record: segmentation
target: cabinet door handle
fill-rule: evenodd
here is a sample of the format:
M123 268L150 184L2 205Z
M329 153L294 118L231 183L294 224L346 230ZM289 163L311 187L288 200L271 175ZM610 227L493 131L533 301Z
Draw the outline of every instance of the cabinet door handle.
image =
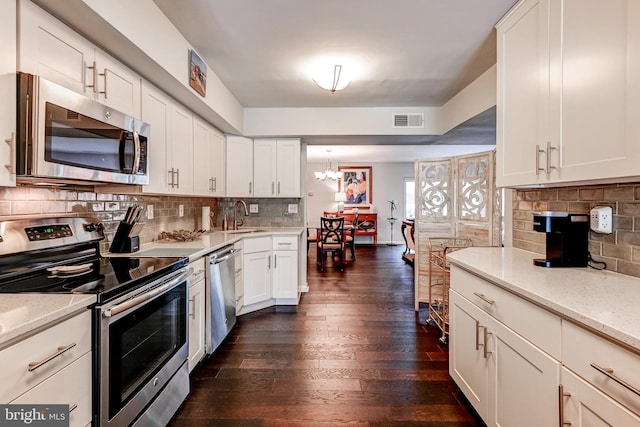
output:
M195 295L194 297L189 299L189 302L192 303L192 308L189 315L191 318L195 320L195 311L196 307L195 302Z
M173 188L175 187L174 180L174 168L170 168L172 169L168 171L169 177L170 175L168 186L169 184L169 187Z
M70 405L69 409L69 413L70 413L76 409L77 409L78 405L77 404L73 404L71 405Z
M551 172L551 170L555 169L555 167L551 165L551 152L557 148L551 146L551 141L547 142L546 160L546 171L547 177L549 177Z
M10 149L10 163L4 165L7 170L12 174L15 174L15 164L16 160L15 149L16 144L15 141L15 132L12 132L10 138L5 139L5 142L9 145Z
M179 185L180 177L180 171L178 167L176 170L177 179L176 182L176 188L180 189Z
M279 195L281 191L280 188L280 182L278 182L277 187L277 194Z
M564 398L567 397L571 397L571 393L565 393L564 390L562 383L559 387L559 427L569 426L573 425L571 424L573 423L564 421Z
M488 332L488 327L484 325L483 329L484 327L483 354L484 358L487 359L490 354L492 354L493 353L488 351L488 336L492 334Z
M105 99L109 98L108 97L107 88L107 68L105 68L103 73L100 73L99 76L103 77L104 85L104 89L103 91L99 91L99 94L103 94Z
M275 190L274 189L275 184L273 181L271 187L272 193L273 196Z
M476 320L475 335L475 347L476 351L478 351L480 347L479 336L479 330L481 327L479 320Z
M32 362L28 364L28 372L36 371L35 370L49 362L58 357L67 351L75 347L77 343L73 343L67 346L59 346L56 352L42 360L38 362Z
M271 256L268 256L267 258L268 264L268 268L270 271L271 267Z
M487 298L484 294L479 294L481 293L474 292L473 294L485 302L491 305L492 305L496 302L493 300L491 300Z
M86 87L92 88L93 92L96 93L97 91L97 70L96 63L97 62L93 61L91 66L87 66L88 69L92 70L92 78L93 80L91 85L86 84Z
M217 177L214 177L213 180L213 192L217 192Z
M536 175L539 175L541 171L544 171L544 168L541 168L540 165L540 161L539 156L540 158L540 153L545 153L545 151L540 149L540 147L537 143L536 148L536 154L535 159L536 157L536 163L535 167L536 171Z
M614 370L612 368L608 368L602 367L594 362L589 365L590 366L617 383L621 385L630 391L639 396L640 396L640 390L614 374Z

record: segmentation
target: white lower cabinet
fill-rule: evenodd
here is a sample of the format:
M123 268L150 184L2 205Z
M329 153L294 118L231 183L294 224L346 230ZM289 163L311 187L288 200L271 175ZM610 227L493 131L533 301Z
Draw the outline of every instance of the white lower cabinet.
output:
M0 403L68 404L72 410L70 417L72 426L84 426L91 422L92 363L91 358L91 314L88 309L84 312L52 326L0 350Z
M573 427L603 427L607 426L624 427L636 427L640 425L640 418L589 384L567 369L562 368L562 398L562 422Z
M205 351L205 297L206 293L205 286L205 262L203 257L191 263L194 271L189 289L188 303L189 317L189 373L193 370L200 360L204 357Z
M245 239L243 243L243 277L244 281L243 292L244 307L268 301L272 298L272 250L271 252L272 240L270 236L268 237L262 237Z
M640 355L594 333L551 312L454 265L451 269L449 357L449 373L487 426L516 426L521 427L572 426L589 427L612 426L640 426Z
M277 299L297 299L298 295L298 236L273 236L273 297Z
M92 399L91 378L92 367L91 352L86 354L59 371L46 380L11 402L11 404L69 404L69 426L86 426L92 415Z
M483 420L490 426L552 426L558 418L557 391L559 383L560 363L539 349L454 291L450 294L450 373Z

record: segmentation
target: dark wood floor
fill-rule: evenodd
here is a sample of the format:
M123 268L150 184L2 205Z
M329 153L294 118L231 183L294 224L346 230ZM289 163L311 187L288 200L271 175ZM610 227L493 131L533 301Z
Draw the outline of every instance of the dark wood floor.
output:
M217 352L193 371L190 394L171 426L396 426L467 427L481 425L462 402L461 394L449 377L447 347L438 341L439 334L435 327L424 325L425 312L414 312L413 270L401 260L402 246L357 247L357 260L349 263L342 274L330 264L323 274L317 270L312 247L308 268L309 293L304 294L298 307L275 307L239 317L237 325Z

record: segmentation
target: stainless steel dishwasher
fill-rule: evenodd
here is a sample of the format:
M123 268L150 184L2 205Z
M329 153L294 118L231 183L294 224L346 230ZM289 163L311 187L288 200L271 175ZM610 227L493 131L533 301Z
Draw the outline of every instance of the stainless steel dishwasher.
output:
M233 245L228 245L212 253L208 257L209 263L206 276L206 302L205 306L206 318L206 327L205 348L206 354L212 354L232 329L236 322L235 279L235 266Z

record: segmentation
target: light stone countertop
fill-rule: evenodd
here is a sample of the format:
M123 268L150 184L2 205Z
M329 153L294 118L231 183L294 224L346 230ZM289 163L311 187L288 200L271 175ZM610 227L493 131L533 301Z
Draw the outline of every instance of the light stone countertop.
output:
M54 324L61 319L83 310L96 301L95 295L22 293L24 294L0 294L0 348L12 342L22 335L26 335ZM203 234L199 240L190 242L156 242L142 245L140 251L129 254L118 254L106 253L102 256L172 256L181 257L188 256L193 261L222 247L236 242L240 239L274 235L302 235L304 227L259 227L258 229L247 228L243 230L260 230L255 232L242 232L244 233L215 231Z
M610 338L640 353L640 279L607 271L601 271L590 268L546 268L533 265L533 258L540 258L539 254L512 248L477 248L464 249L451 253L447 257L451 264L458 266L561 316Z
M21 336L53 325L63 318L81 312L96 301L96 296L87 294L83 295L73 294L43 294L25 293L23 294L0 294L0 348Z

